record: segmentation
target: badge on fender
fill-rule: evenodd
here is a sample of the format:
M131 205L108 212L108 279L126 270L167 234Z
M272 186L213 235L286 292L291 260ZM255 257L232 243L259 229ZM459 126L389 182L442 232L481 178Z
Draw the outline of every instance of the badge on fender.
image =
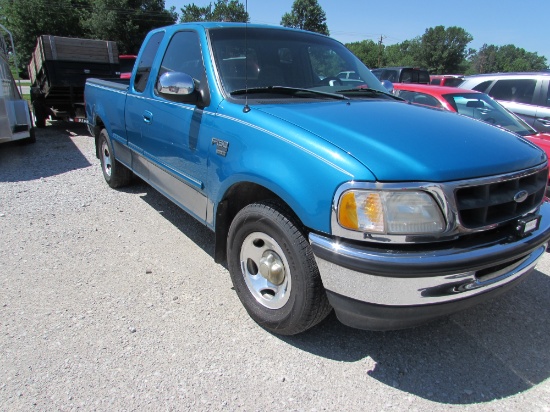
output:
M216 144L216 154L217 154L224 157L226 156L228 150L229 142L216 138L212 138L212 144Z

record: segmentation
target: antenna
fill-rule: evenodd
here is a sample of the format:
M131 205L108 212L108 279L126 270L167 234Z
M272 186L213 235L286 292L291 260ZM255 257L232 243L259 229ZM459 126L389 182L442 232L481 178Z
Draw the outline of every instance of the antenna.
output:
M247 35L248 19L247 4L247 0L245 0L245 17L246 15L245 24L245 105L243 109L243 113L247 113L251 110L248 104L248 50Z

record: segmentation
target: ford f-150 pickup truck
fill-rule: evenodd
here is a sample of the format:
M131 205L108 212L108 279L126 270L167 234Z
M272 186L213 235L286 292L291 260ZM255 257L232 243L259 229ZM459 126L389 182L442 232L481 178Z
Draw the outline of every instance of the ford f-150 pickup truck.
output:
M286 28L232 23L179 24L151 31L144 41L129 81L88 79L85 89L86 114L106 182L114 188L129 184L134 173L215 232L215 260L226 263L237 294L251 317L264 328L278 334L296 334L313 327L333 309L341 322L352 327L376 330L410 327L465 308L508 290L527 276L545 251L550 235L550 205L544 201L548 174L546 154L523 138L490 125L455 114L412 105L388 93L367 67L340 43L323 35ZM345 83L336 75L347 70L356 74L354 84Z

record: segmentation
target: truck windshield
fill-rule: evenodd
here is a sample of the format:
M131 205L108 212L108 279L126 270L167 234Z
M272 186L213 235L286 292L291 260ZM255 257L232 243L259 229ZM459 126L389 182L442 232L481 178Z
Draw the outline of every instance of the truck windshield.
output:
M244 98L243 90L268 88L274 86L314 90L335 94L340 90L348 90L356 87L373 89L386 92L380 82L361 61L339 42L324 36L300 31L262 28L224 27L209 30L209 34L216 66L223 86L227 94L233 94L233 98ZM261 98L285 98L285 93L263 93ZM310 95L315 98L331 98L328 94L319 93Z

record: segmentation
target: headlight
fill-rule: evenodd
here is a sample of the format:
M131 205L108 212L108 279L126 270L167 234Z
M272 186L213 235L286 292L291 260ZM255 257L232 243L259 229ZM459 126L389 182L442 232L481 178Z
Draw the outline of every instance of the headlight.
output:
M427 193L420 191L386 191L364 190L350 190L343 193L339 200L337 213L339 224L343 227L351 230L376 233L408 235L419 234L432 234L441 233L445 228L444 218L434 199Z

